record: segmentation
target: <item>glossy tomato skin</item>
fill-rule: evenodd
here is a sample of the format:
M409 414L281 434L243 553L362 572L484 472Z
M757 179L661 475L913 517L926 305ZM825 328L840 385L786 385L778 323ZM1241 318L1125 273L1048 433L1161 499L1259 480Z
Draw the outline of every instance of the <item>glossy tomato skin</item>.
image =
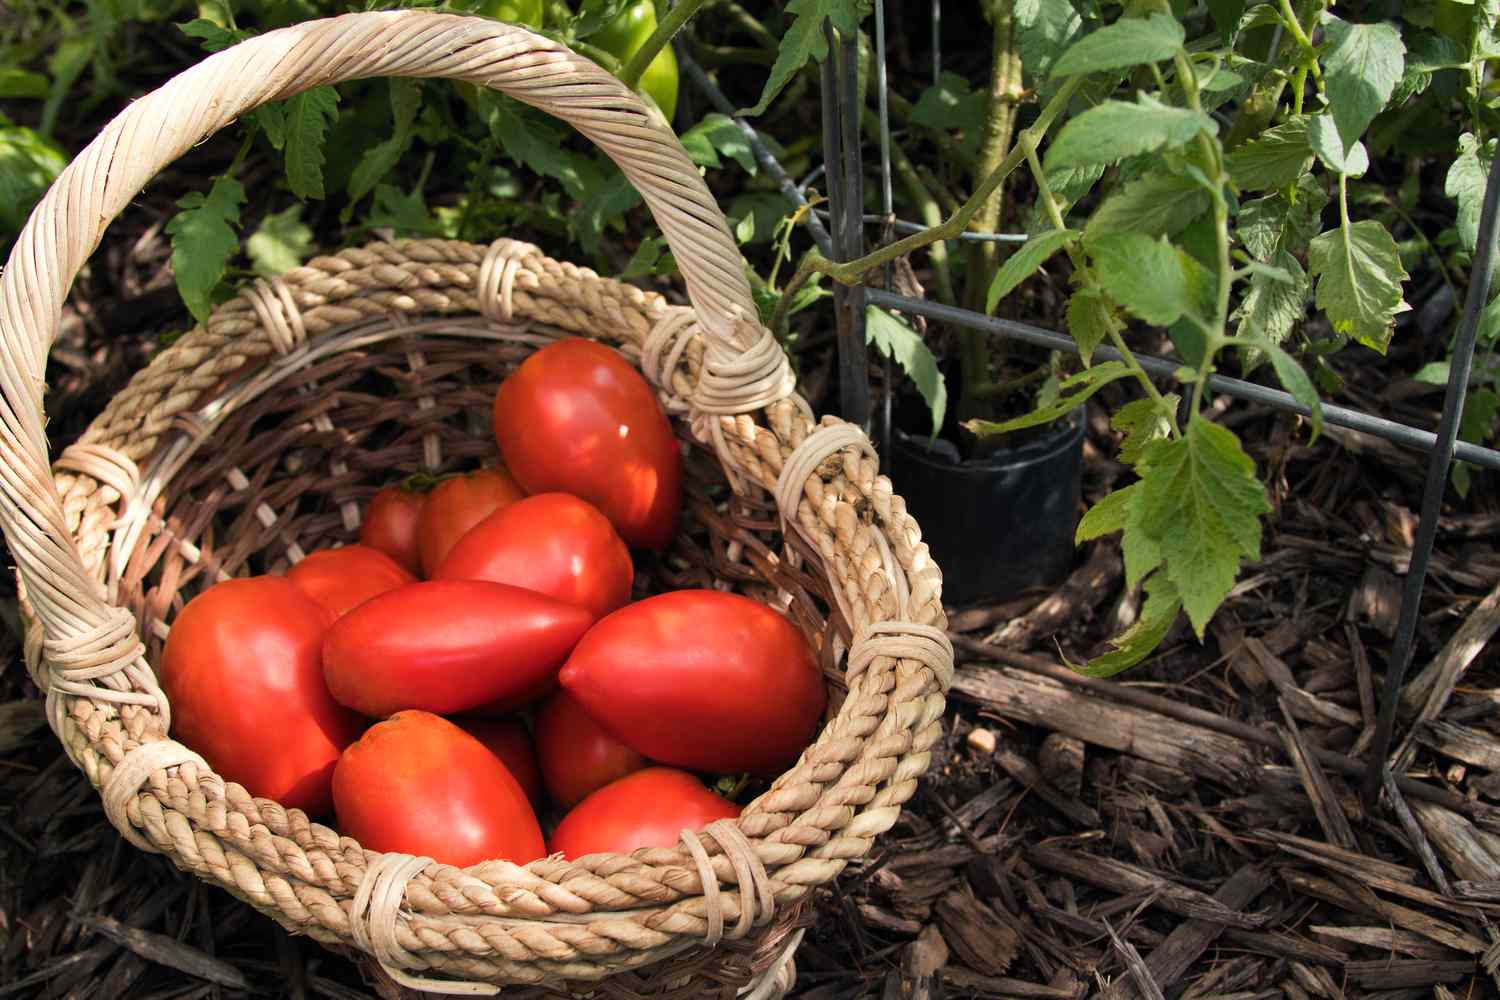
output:
M179 741L201 754L220 775L244 786L251 793L315 815L326 813L331 803L330 782L339 753L359 735L365 721L334 701L324 685L320 650L330 619L328 612L283 577L263 576L219 582L190 601L173 621L161 663L160 680L173 708L172 732Z
M413 583L370 599L336 622L329 630L323 646L324 676L336 701L376 719L404 709L420 709L440 714L456 713L518 697L539 697L554 683L557 670L593 620L588 611L528 590L493 582L444 580Z
M319 604L336 620L363 602L382 593L416 581L415 577L384 552L369 546L356 544L311 553L286 572L286 578Z
M510 584L543 593L565 602L586 608L596 618L601 618L628 603L634 570L628 549L607 518L588 502L563 492L532 495L490 514L457 542L434 574L434 579L477 579Z
M340 833L356 838L364 848L385 852L403 852L462 867L497 858L523 865L546 854L542 834L524 790L502 762L482 743L447 720L423 711L403 711L373 726L341 756L333 776L333 794Z
M596 853L609 852L627 854L642 847L671 847L678 843L682 829L697 830L717 820L738 818L739 807L709 790L695 776L677 769L655 767L637 771L594 792L566 815L553 834L548 846L551 853L561 853L570 860Z
M422 572L417 530L420 515L427 498L426 494L408 490L400 486L388 486L376 492L364 514L359 535L360 543L384 552L414 576Z
M500 385L494 408L494 432L509 470L528 493L569 492L593 504L609 518L622 538L632 547L662 549L672 540L681 504L681 455L669 422L649 384L631 364L612 349L585 339L573 338L555 342L534 353Z
M450 721L478 740L501 760L520 785L534 808L539 808L544 798L544 786L531 736L524 725L518 719L484 719L468 717L458 717Z
M796 628L782 615L749 598L712 590L686 590L666 593L633 603L598 623L579 644L559 676L562 687L573 694L589 714L623 742L652 760L697 771L774 773L791 764L810 741L826 703L826 691L813 652Z
M641 755L613 737L587 713L573 696L566 691L559 691L547 700L536 715L535 741L538 760L546 787L554 800L565 809L573 807L595 791L625 776L648 766L649 762Z
M423 508L418 525L418 541L423 575L430 578L455 544L472 528L492 513L523 498L525 493L509 473L495 469L482 469L474 472L444 480L431 491Z

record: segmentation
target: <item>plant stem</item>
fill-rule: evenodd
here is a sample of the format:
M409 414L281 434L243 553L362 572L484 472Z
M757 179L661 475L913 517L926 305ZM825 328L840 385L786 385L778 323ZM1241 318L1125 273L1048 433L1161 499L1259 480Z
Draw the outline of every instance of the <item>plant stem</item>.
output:
M893 172L902 185L917 214L926 225L935 226L941 222L942 212L935 198L899 145L892 144L891 159ZM928 248L928 256L933 268L939 300L948 305L956 304L947 244L939 240ZM866 109L862 116L866 128L878 130L878 122L874 113Z
M755 16L734 0L714 0L714 7L727 13L732 21L755 40L758 45L774 55L779 50L779 41Z
M991 0L989 10L993 31L990 98L988 104L984 135L972 176L974 182L991 174L1011 150L1017 107L1013 97L1021 90L1021 63L1014 32L1013 0ZM965 296L971 309L981 305L997 266L998 245L986 241L973 244L968 248ZM996 231L1004 209L1004 177L981 203L971 228L981 232L991 233Z
M622 81L632 89L636 89L642 75L661 50L669 44L672 38L703 5L707 0L678 0L677 4L659 22L655 31L629 59L620 74Z

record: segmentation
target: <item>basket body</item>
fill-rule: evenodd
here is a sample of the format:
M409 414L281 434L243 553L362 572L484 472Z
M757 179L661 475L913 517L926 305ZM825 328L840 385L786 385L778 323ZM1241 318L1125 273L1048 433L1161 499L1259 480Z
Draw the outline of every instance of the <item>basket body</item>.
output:
M37 210L0 282L7 463L0 516L19 567L28 620L27 664L48 696L49 720L71 758L101 790L109 819L137 844L228 890L287 927L333 946L362 949L403 986L440 992L493 992L496 984L530 984L520 995L770 997L785 989L808 898L894 823L937 742L952 654L941 634L940 575L860 431L834 420L817 423L791 388L784 358L738 302L744 277L714 249L688 274L691 310L505 239L489 246L418 240L346 250L247 289L151 362L48 472L40 397L28 375L43 363L55 313L90 240L67 241L53 287L42 288L49 232L82 226L89 207L57 188ZM818 741L732 824L685 837L682 846L520 866L496 861L461 870L417 858L377 854L298 812L249 795L171 737L170 708L151 671L177 609L220 578L282 570L310 550L353 540L366 499L400 474L471 467L497 457L487 418L496 385L533 349L561 336L591 336L621 349L658 388L686 449L685 523L674 545L649 569L654 589L707 585L740 591L785 611L821 653L834 698ZM506 26L421 12L351 15L326 24L395 36L380 58L443 64L413 75L495 76L448 65L487 45L521 68L507 88L526 99L535 74L555 93L579 94L585 130L636 176L681 259L718 241L723 216L706 217L701 179L660 182L650 143L671 149L629 93L540 37ZM134 192L109 187L116 160L89 148L57 183L63 189L106 171L90 188L115 212ZM108 130L100 143L125 142L155 106L147 97ZM312 60L325 36L317 27L268 47ZM592 117L628 115L617 150Z

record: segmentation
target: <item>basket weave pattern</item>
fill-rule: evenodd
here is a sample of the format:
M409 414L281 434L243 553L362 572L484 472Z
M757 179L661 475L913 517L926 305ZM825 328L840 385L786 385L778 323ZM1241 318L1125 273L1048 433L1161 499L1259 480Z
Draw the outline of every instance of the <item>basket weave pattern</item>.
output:
M396 978L423 989L458 987L413 976L582 990L601 996L732 996L747 984L757 998L784 990L804 900L891 827L930 760L951 672L937 570L861 431L837 420L817 422L793 389L784 354L756 323L740 257L701 179L669 130L613 78L548 39L495 22L418 12L356 14L276 32L216 55L130 107L69 167L31 218L1 279L0 521L18 565L30 625L25 652L66 752L102 792L109 817L131 841L232 892L294 931L369 952ZM838 707L812 747L735 821L684 836L681 846L521 866L495 861L462 870L403 855L382 855L222 778L168 735L171 709L151 673L173 616L186 600L220 578L281 569L314 548L352 539L364 500L396 475L470 466L495 454L486 419L496 384L537 345L576 334L615 344L657 387L691 453L683 534L656 569L658 586L729 586L786 610L823 653ZM546 256L529 244L404 241L345 250L248 288L158 355L49 470L40 375L68 286L109 221L159 168L202 137L258 104L327 82L381 74L455 77L494 86L570 121L619 162L656 215L684 272L692 309Z

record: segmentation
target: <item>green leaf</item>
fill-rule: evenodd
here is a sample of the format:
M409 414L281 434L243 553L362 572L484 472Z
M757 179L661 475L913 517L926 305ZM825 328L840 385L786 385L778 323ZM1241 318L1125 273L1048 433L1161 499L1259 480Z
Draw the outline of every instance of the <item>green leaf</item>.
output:
M569 217L569 226L580 243L589 254L599 253L603 233L607 224L620 221L627 212L641 202L640 194L624 174L616 170L608 180L594 186L580 204L577 212Z
M1261 535L1260 515L1271 511L1264 488L1256 476L1255 465L1231 431L1196 415L1181 439L1152 441L1146 448L1142 464L1142 527L1159 545L1169 580L1176 586L1197 635L1202 638L1209 619L1231 590L1242 559L1259 559Z
M1109 383L1134 376L1134 371L1119 361L1108 361L1085 369L1063 381L1059 386L1060 392L1056 398L1041 404L1032 412L1000 422L972 419L962 423L964 427L979 436L991 436L1050 423L1070 413Z
M1075 532L1075 545L1119 532L1124 530L1130 503L1140 494L1138 483L1114 491L1095 503L1081 518Z
M265 133L268 140L276 150L280 151L284 149L286 138L286 110L282 103L269 103L261 106L246 116L246 120L258 125Z
M874 306L866 306L866 341L898 364L915 385L931 412L934 437L940 431L946 413L947 399L946 386L934 356L919 334L900 317Z
M430 236L436 231L436 227L419 192L406 193L390 184L378 184L375 189L368 222L371 226L392 228L398 235L417 237Z
M1402 265L1396 243L1383 225L1376 220L1362 220L1346 228L1342 227L1321 234L1310 242L1308 253L1309 272L1318 279L1316 305L1326 312L1335 332L1354 339L1383 354L1392 334L1396 314L1410 307L1403 300L1401 285L1408 277Z
M264 217L256 231L246 242L246 250L256 273L268 277L279 275L300 265L307 257L313 246L312 230L302 220L303 204L295 203L282 212L269 214Z
M1110 419L1111 428L1123 435L1120 445L1119 454L1120 461L1133 466L1138 463L1146 445L1154 440L1167 437L1171 432L1172 418L1180 399L1176 393L1163 394L1161 403L1149 397L1133 400L1120 407Z
M1368 151L1362 142L1356 141L1346 149L1333 118L1328 115L1317 115L1310 120L1308 130L1309 143L1320 161L1331 171L1355 178L1362 176L1369 168Z
M1268 260L1279 250L1295 253L1303 252L1311 238L1321 231L1321 215L1330 198L1321 180L1310 174L1306 174L1298 180L1295 200L1288 200L1281 192L1242 203L1237 219L1236 231L1246 249L1258 260Z
M1167 242L1137 233L1110 233L1088 241L1085 246L1093 259L1097 276L1112 299L1143 320L1156 326L1169 327L1185 314L1202 314L1200 294L1204 269L1193 259Z
M1025 77L1033 82L1047 80L1053 63L1068 47L1081 30L1082 20L1070 0L1014 0L1013 9L1015 31Z
M1394 106L1426 91L1438 71L1466 68L1467 62L1458 44L1446 36L1419 30L1412 30L1409 25L1405 36L1407 55L1403 76L1393 91L1390 102Z
M661 236L651 236L643 239L620 275L622 281L645 277L675 273L676 267L665 238Z
M1229 43L1239 31L1239 23L1245 11L1245 0L1207 0L1207 7L1219 32L1221 41Z
M864 11L859 0L790 0L784 11L796 17L782 37L777 54L759 101L754 107L737 111L738 115L757 116L763 114L795 74L810 61L822 62L828 55L823 25L828 22L845 37L851 37L857 30Z
M1273 367L1283 387L1300 403L1310 410L1311 433L1309 444L1315 443L1322 431L1324 416L1320 398L1310 377L1298 361L1277 344L1267 341L1261 347L1269 354Z
M699 122L681 135L679 139L696 165L719 169L722 165L720 154L731 157L753 176L758 172L758 165L748 138L738 124L729 116L716 112L707 115Z
M1051 161L1049 148L1049 156L1043 160L1044 171L1053 194L1068 203L1077 202L1087 194L1103 175L1107 166L1102 163L1056 168ZM1039 212L1046 225L1050 225L1043 208Z
M577 13L568 27L576 39L583 39L595 34L620 16L634 0L582 0Z
M1066 308L1066 316L1068 332L1078 346L1080 357L1086 365L1091 364L1093 351L1108 337L1110 317L1108 305L1102 295L1089 287L1074 291L1070 296Z
M1285 187L1292 184L1311 167L1314 155L1309 142L1306 116L1294 118L1264 132L1256 139L1246 143L1228 155L1226 166L1235 185L1243 190L1253 190Z
M1480 215L1487 178L1494 159L1496 140L1492 139L1481 147L1473 133L1465 132L1458 138L1458 154L1446 175L1444 193L1457 203L1456 226L1463 246L1472 255L1476 250Z
M204 18L199 18L178 26L179 30L187 36L199 39L201 46L205 51L214 52L220 51L251 36L250 32L229 29L211 20Z
M967 80L956 73L943 72L938 83L924 90L913 108L911 119L914 123L936 129L961 131L963 138L959 145L964 151L972 152L977 148L983 134L987 105L986 94L972 90Z
M1109 69L1119 69L1171 59L1183 46L1186 37L1183 27L1171 15L1156 13L1146 18L1125 18L1085 36L1072 44L1051 66L1050 77L1057 78Z
M1192 179L1163 170L1143 174L1130 181L1100 204L1089 220L1085 230L1090 239L1108 232L1137 232L1152 236L1173 236L1210 208L1209 193Z
M233 227L238 223L240 210L246 199L245 191L239 182L228 176L220 176L214 183L207 196L200 192L191 192L177 202L178 213L168 222L166 230L171 239L173 269L179 291L185 303L199 322L206 322L213 305L213 293L225 273L229 259L239 248L239 239Z
M23 70L17 67L0 67L0 98L6 99L27 98L45 98L50 90L47 78L42 74Z
M325 161L324 145L328 128L337 117L338 93L332 86L320 86L299 94L285 102L285 167L289 186L294 194L303 199L324 197L323 165Z
M20 230L34 207L57 176L67 165L68 157L59 147L33 130L23 126L0 127L0 234L14 233Z
M347 220L354 204L358 202L393 171L412 140L412 127L421 104L421 87L419 81L401 78L390 78L389 83L393 125L392 137L367 149L351 173L347 188L349 198L342 217Z
M1090 677L1107 678L1137 665L1158 648L1172 627L1183 604L1176 587L1168 577L1159 572L1152 575L1145 583L1146 598L1137 621L1120 634L1108 640L1114 650L1094 658L1081 666L1069 664L1076 672Z
M569 196L581 201L587 197L589 191L605 180L603 170L589 157L570 151L561 144L560 134L553 125L512 98L483 90L480 95L480 110L492 137L512 161L560 182Z
M1240 335L1261 337L1274 345L1284 342L1298 323L1305 318L1311 283L1295 257L1285 251L1278 251L1273 259L1276 266L1292 279L1290 283L1278 280L1264 273L1252 274L1249 289L1235 315ZM1254 367L1255 360L1246 363L1246 371Z
M1325 20L1324 33L1330 44L1322 60L1328 103L1339 133L1346 149L1360 138L1370 123L1386 104L1403 74L1406 48L1396 29L1390 23L1352 24L1330 15Z
M1494 427L1497 414L1500 410L1500 396L1492 389L1485 386L1472 390L1467 394L1460 422L1459 436L1462 440L1476 444L1483 444L1491 437Z
M1031 238L1014 251L997 272L988 290L986 312L992 314L999 301L1007 296L1015 287L1040 268L1043 262L1058 250L1077 241L1080 235L1077 231L1065 229L1055 229Z
M1446 386L1450 376L1450 361L1445 360L1428 363L1412 376L1414 380L1427 384L1439 386Z
M1127 504L1125 524L1121 539L1121 548L1125 571L1125 587L1132 590L1163 563L1164 557L1159 541L1144 528L1145 502L1145 486L1139 482L1128 488L1136 491L1134 499Z
M1165 105L1143 93L1135 104L1114 100L1106 101L1069 120L1054 140L1050 152L1050 161L1057 167L1114 162L1124 158L1162 148L1179 146L1191 140L1201 131L1216 134L1218 124L1204 113Z

